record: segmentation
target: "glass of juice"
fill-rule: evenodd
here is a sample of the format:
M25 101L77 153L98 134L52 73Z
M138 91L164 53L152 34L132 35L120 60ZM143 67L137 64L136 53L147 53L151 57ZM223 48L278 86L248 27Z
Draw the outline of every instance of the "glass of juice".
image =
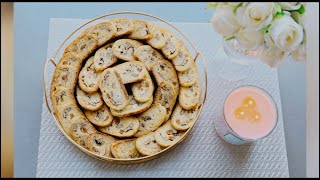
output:
M253 86L241 86L232 91L227 97L224 103L223 112L223 118L220 120L215 122L215 127L219 135L226 141L232 144L240 145L256 141L269 135L275 129L278 119L277 107L272 97L267 92L260 88Z

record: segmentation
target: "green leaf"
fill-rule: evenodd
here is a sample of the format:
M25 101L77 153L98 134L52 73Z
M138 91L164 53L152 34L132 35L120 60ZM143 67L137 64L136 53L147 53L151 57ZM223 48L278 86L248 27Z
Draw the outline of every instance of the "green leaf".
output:
M271 25L272 24L269 24L263 28L263 33L266 34L267 34L269 29Z
M209 3L205 8L205 10L207 10L213 8L217 6L217 3L215 2L211 2L213 3Z
M233 10L233 13L236 13L237 9L242 6L243 3L240 3L236 6L235 7Z
M285 13L281 11L282 12L278 12L275 14L275 18L281 17L281 16L285 15Z
M227 41L231 40L235 38L235 36L232 36L225 39Z
M300 14L304 14L305 10L304 6L302 4L301 7L297 10L296 11Z

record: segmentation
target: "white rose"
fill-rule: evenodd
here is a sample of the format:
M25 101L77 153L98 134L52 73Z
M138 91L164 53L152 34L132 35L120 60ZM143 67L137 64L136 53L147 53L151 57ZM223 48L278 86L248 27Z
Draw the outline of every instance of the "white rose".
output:
M306 43L303 43L299 45L297 49L294 50L291 54L292 59L298 62L305 62L306 60Z
M243 47L250 50L259 47L264 41L264 35L262 30L257 31L252 29L244 28L245 29L241 29L235 36L236 39L242 47Z
M216 11L213 16L211 21L214 28L216 32L223 36L228 37L232 36L239 30L240 26L234 13L233 12L233 8L232 6L222 5L221 6L217 6Z
M296 10L300 8L301 7L301 3L299 2L279 2L278 4L280 5L283 10Z
M261 61L266 64L270 66L271 67L276 67L280 65L285 59L288 55L289 54L277 48L270 48L264 47L262 51L260 57Z
M284 15L284 16L278 18L274 20L269 29L268 32L265 37L266 43L268 47L275 47L279 48L283 51L290 52L297 48L302 41L304 35L302 27L298 24L288 15Z
M246 7L243 14L238 13L238 19L240 19L240 23L244 26L246 26L253 29L259 30L263 28L271 22L275 13L275 5L276 4L267 2L268 3L262 3L256 2L258 3L249 3Z

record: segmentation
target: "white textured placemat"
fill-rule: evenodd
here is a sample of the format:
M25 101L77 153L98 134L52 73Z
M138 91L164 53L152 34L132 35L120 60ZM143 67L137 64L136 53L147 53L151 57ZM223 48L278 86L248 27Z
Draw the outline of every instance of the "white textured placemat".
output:
M289 175L284 131L277 72L275 69L271 69L264 65L260 64L249 67L251 72L247 78L233 83L222 78L217 73L221 67L213 61L219 62L219 59L223 59L220 38L213 30L210 24L202 23L174 23L179 27L187 34L196 45L199 51L203 53L207 61L209 87L209 91L206 103L201 116L188 138L169 152L158 158L144 163L131 165L115 165L97 160L87 155L78 149L63 136L56 126L44 103L43 103L37 167L37 177L288 177ZM263 88L270 93L277 103L279 114L279 120L276 128L270 136L250 145L237 146L226 143L219 137L214 128L213 119L222 118L222 109L224 99L231 90L241 85L254 85ZM86 20L74 19L50 19L50 26L48 48L48 57L50 57L65 37L73 30ZM50 75L52 72L52 65L48 70Z

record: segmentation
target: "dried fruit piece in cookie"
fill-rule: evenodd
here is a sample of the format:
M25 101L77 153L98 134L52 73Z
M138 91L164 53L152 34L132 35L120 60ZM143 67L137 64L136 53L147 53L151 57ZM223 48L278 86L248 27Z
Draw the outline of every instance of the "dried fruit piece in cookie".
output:
M117 37L125 35L130 34L133 32L133 25L132 21L126 18L118 18L110 20L110 24L111 23L115 26L116 30L116 34L115 34Z
M118 137L130 137L134 135L137 131L139 127L139 120L135 117L128 117L122 118L114 117L112 123L109 125L105 127L99 127L99 130L105 133Z
M165 30L162 27L155 24L152 24L151 31L152 35L151 39L149 39L148 38L147 43L150 45L154 48L159 49L163 48L166 42L166 40L164 34Z
M111 107L111 114L114 116L121 117L125 117L133 115L138 114L148 109L151 105L153 101L153 98L149 98L151 99L146 102L142 103L136 101L132 95L129 95L129 103L124 109L120 110L112 109Z
M52 81L52 85L54 84L55 87L59 87L58 86L66 88L72 90L72 92L74 91L77 81L77 77L79 73L79 71L76 67L72 66L64 66L60 65L56 67L53 77ZM52 91L54 91L53 89Z
M198 114L198 109L197 107L190 110L186 110L182 108L181 107L179 104L177 104L172 114L171 120L171 124L174 129L181 130L186 130L192 126L195 121Z
M146 74L148 74L148 72L145 67L143 63L138 61L134 61L130 62L127 62L120 64L113 68L116 70L120 77L123 83L125 84L142 81L143 80L146 78Z
M140 42L135 40L129 39L120 39L116 41L115 41L112 47L113 55L120 59L127 61L135 61L134 53L135 51L138 47L144 45Z
M99 85L102 95L104 101L107 105L109 107L113 109L120 110L125 108L129 103L129 99L128 94L122 81L117 72L112 69L114 68L108 68L102 72L101 77L100 75Z
M136 148L136 139L128 139L124 140L121 140L117 141L111 145L111 152L114 157L118 159L131 159L140 157L141 155Z
M165 107L166 109L166 114L165 121L167 121L170 117L171 114L177 98L177 94L176 94L172 85L168 83L164 82L162 82L158 87L158 88L155 94L155 98L154 103L158 103Z
M82 60L80 58L77 54L73 52L69 52L69 53L64 54L60 60L58 64L58 66L70 66L77 67L77 69L81 69Z
M175 58L172 59L172 62L176 70L180 72L185 71L194 65L194 61L193 58L185 46L186 45L183 45L180 50L178 54Z
M160 146L167 147L172 145L179 141L183 135L183 133L178 131L172 127L170 121L168 121L155 131L155 139L156 141Z
M195 63L191 63L194 65L192 66L187 70L183 72L177 72L180 85L186 87L194 85L198 77L197 71L197 67L196 67Z
M112 157L111 152L111 146L115 141L116 143L116 139L111 136L105 134L99 133L93 133L88 136L87 141L88 150L93 152L101 156Z
M198 105L199 105L201 97L201 85L199 80L197 80L195 84L189 87L180 87L179 98L179 105L184 109L189 110L196 107Z
M132 20L133 26L133 31L129 36L130 39L144 40L149 39L152 37L151 30L151 26L147 21L141 20Z
M139 102L145 102L149 101L152 97L153 96L154 86L151 78L149 74L150 73L146 73L146 79L140 82L134 83L131 85L131 89L133 94L134 99Z
M93 93L98 91L99 87L98 81L99 79L100 72L96 71L94 68L94 58L93 56L89 58L80 72L79 76L79 80L78 80L80 88L84 91L89 93Z
M152 70L152 72L158 85L159 85L163 82L167 82L173 85L175 89L175 93L178 94L179 90L179 83L176 71L173 66L169 61L165 60L161 60L154 63Z
M104 127L104 126L108 126L112 122L113 118L109 109L104 103L102 107L102 108L98 110L94 111L90 111L86 110L84 112L86 116L89 120L92 123L97 126Z
M102 71L107 68L111 66L115 63L117 62L117 58L112 54L112 47L113 43L110 43L102 47L98 50L96 52L94 56L94 67L96 71Z
M51 100L53 107L54 110L56 111L58 107L59 107L66 104L71 102L75 102L75 98L72 91L69 89L62 87L57 87L53 93L51 95Z
M156 61L163 60L164 60L163 56L156 50L151 47L152 46L147 45L143 45L143 46L138 47L134 53L135 58L142 62L146 67L148 71L151 71L152 69L152 67Z
M111 39L116 35L116 29L114 25L112 23L108 22L103 22L98 24L97 24L89 28L84 31L84 34L88 34L91 35L98 40L98 46L101 46L107 42Z
M147 134L150 132L155 131L164 121L167 113L165 107L158 103L152 105L149 109L140 114L139 114L138 118L140 123L139 128L137 132L134 136L137 137Z
M84 117L84 115L77 105L75 101L73 101L57 108L57 117L60 122L61 125L64 130L68 135L69 133L70 127L72 123L76 118L80 117Z
M93 111L97 110L101 108L103 104L103 101L100 92L90 93L89 93L82 91L77 85L76 92L76 96L77 100L81 107L87 110L89 110Z
M70 129L70 137L78 144L82 146L87 149L88 149L88 143L87 145L89 135L95 133L97 133L97 131L91 123L84 117L77 117L72 123Z
M179 52L181 45L181 40L176 37L171 31L167 30L164 32L165 44L162 48L161 47L162 52L166 58L167 58L171 60L177 56Z
M79 36L67 46L64 52L64 54L69 53L67 52L72 52L76 53L79 57L81 61L85 60L98 46L98 40L93 37L93 36L85 34L83 34Z
M144 135L138 138L137 137L136 143L136 147L139 152L144 155L149 156L147 155L152 155L161 151L162 149L160 145L156 142L155 138L155 134L156 133L152 132L151 133Z

